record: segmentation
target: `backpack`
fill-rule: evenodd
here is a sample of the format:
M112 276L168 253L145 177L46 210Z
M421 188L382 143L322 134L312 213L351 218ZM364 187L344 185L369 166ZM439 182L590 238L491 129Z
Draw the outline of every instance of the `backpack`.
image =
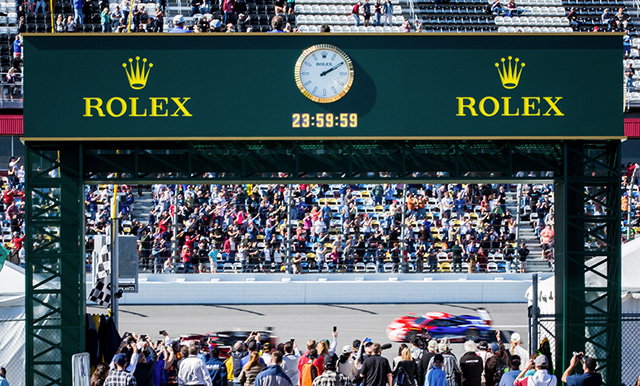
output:
M500 381L502 376L507 372L508 372L508 367L506 362L500 357L498 357L498 359L496 367L496 371L494 374L493 385L498 385Z
M400 386L404 385L407 377L407 375L403 367L402 366L398 366L396 370L396 373L393 380L393 386Z

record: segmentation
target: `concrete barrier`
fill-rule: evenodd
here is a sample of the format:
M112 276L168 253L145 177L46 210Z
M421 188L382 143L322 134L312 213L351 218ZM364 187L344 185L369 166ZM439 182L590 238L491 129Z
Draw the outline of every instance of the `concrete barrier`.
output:
M344 304L387 303L501 303L526 302L525 293L531 282L531 274L360 274L312 274L296 275L274 274L176 274L165 275L141 274L138 293L126 293L120 300L120 304L321 304L339 303ZM538 274L543 279L550 277L552 273ZM87 285L89 294L91 284L89 279Z

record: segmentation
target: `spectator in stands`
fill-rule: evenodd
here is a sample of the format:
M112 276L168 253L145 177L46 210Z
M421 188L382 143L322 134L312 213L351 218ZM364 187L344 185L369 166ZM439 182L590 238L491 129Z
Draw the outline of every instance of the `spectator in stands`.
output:
M111 15L109 11L109 8L106 7L102 10L101 15L102 33L108 33L112 32L111 25L112 27Z
M581 24L578 18L576 11L574 7L571 7L570 11L567 15L567 20L568 18L571 27L574 31L578 30Z
M74 18L73 16L69 16L67 19L66 28L66 32L69 33L77 32L77 26L74 20Z
M632 39L629 33L629 30L625 30L625 33L623 37L623 45L624 59L626 59L630 57L631 53L631 47Z
M251 16L247 13L239 13L237 17L236 26L236 31L239 32L249 32L249 28L251 28L250 24L251 22Z
M500 16L500 13L504 10L502 6L502 3L500 3L500 0L493 0L493 1L490 6L491 8L491 12L497 14L495 15Z
M281 12L284 16L285 12L285 0L275 0L274 2L274 6L275 14L276 16L281 14Z
M174 25L173 29L168 32L171 33L190 33L193 31L185 30L184 27L185 21L183 15L176 15L173 20Z
M202 1L200 0L191 0L190 4L191 6L191 14L190 16L192 17L197 14L199 14L201 13L200 6L202 5Z
M37 0L35 9L34 14L37 14L40 9L41 9L43 14L45 14L45 1L43 0Z
M74 15L73 19L74 23L78 26L84 24L84 16L83 12L84 0L73 0L74 11Z
M284 32L283 27L283 18L280 16L274 16L271 21L271 24L272 30L268 31L270 33L282 33Z
M382 5L380 0L376 0L376 2L374 6L375 24L376 27L381 26L382 9ZM382 186L378 184L373 188L372 193L374 197L374 205L381 205L382 201L382 195L383 193ZM375 189L379 187L379 191Z
M129 0L121 0L120 7L122 11L122 16L124 19L124 24L127 25L129 21L129 16L131 9L131 1Z
M22 46L23 45L20 34L17 34L14 39L13 46L13 53L14 59L21 60L23 59Z
M526 271L526 264L527 256L528 256L530 252L528 248L526 248L526 244L523 242L520 247L517 251L519 259L520 269L520 273L525 273Z
M371 6L369 2L369 0L364 0L363 9L363 13L364 25L365 27L369 26L369 22L371 17Z
M163 32L164 22L164 15L165 17L164 11L162 7L157 7L154 14L154 25L153 32L158 32L162 33Z
M232 22L233 20L234 6L234 1L232 0L223 0L222 7L222 8L224 15L223 23L226 25L228 22Z
M411 32L412 26L411 21L407 18L405 18L403 22L401 27L403 32L407 32L405 33Z
M111 30L115 32L120 20L123 16L122 11L121 13L120 8L117 4L113 12L111 12L110 18L112 23Z
M62 14L58 14L57 18L56 18L54 30L57 33L61 33L66 32L66 28L65 21Z
M623 7L620 7L615 15L615 28L620 31L627 29L628 22L629 18L629 15L625 12Z
M510 17L515 17L519 16L519 11L515 2L515 0L510 0L508 4L507 5L507 10L505 14L505 16Z
M8 98L10 101L14 101L14 98L16 86L15 87L16 79L16 71L15 67L12 66L7 73L5 79L8 84L7 89L8 94Z
M355 20L355 25L357 28L360 24L360 19L359 17L361 2L358 0L355 4L352 9L351 14Z
M615 24L615 19L613 15L610 12L609 8L605 8L604 11L601 16L601 23L603 27L604 27L606 31L610 31L613 27L614 22Z
M295 0L286 0L286 6L287 10L286 10L288 15L293 15L295 12L295 4L296 6Z

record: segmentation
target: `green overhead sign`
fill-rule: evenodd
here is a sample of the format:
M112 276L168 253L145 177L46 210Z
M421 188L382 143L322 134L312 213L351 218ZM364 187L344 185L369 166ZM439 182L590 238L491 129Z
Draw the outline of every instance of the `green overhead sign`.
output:
M281 139L476 139L619 138L623 136L621 54L621 36L612 34L520 35L473 34L469 35L413 34L378 35L292 34L118 35L24 35L25 65L24 139L46 140Z

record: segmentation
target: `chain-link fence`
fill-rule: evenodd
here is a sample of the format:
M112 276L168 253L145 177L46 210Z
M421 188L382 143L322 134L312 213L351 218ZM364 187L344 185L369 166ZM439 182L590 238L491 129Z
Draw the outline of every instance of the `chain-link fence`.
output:
M5 339L0 339L0 367L5 367L7 374L6 378L11 386L23 386L25 373L24 365L25 361L25 326L24 311L18 310L14 313L9 309L3 309L3 314L0 318L0 329Z
M622 356L621 360L622 372L622 385L632 386L636 385L640 371L638 349L640 346L640 314L622 314Z
M622 314L621 322L622 342L621 348L622 352L621 361L621 377L622 385L633 386L637 383L640 372L638 350L640 346L640 314ZM556 346L555 343L555 315L540 315L538 318L538 342L542 342L546 337L549 341L553 358L555 359ZM554 365L558 374L563 370Z

